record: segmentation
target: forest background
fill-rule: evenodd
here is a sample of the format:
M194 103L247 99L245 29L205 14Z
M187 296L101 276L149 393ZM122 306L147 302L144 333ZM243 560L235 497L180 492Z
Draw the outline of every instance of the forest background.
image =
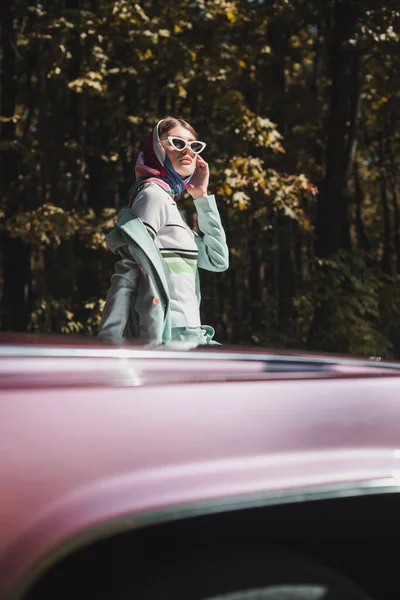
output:
M95 336L115 258L105 247L104 236L112 227L134 179L134 164L140 145L156 121L167 113L180 114L191 121L207 145L204 155L211 168L211 190L216 194L230 249L230 270L220 275L202 271L202 321L214 325L222 342L400 358L400 153L400 11L397 0L230 0L3 0L0 4L0 236L0 329ZM197 227L191 201L182 199L193 226Z

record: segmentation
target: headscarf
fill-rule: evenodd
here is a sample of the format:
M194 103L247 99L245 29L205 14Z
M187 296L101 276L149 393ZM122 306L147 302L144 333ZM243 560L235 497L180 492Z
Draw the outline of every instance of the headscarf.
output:
M177 195L185 191L192 175L184 179L175 171L160 141L159 134L159 126L162 120L157 123L144 146L138 156L135 167L136 182L132 187L129 193L129 205L131 206L139 187L145 183L152 181L157 183L172 195Z

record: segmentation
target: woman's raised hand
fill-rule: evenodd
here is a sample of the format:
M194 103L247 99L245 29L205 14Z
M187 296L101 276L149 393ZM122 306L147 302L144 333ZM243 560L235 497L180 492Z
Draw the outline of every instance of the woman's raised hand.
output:
M209 195L208 194L209 174L209 170L208 163L203 160L198 154L196 157L196 166L195 170L187 187L188 193L195 199Z

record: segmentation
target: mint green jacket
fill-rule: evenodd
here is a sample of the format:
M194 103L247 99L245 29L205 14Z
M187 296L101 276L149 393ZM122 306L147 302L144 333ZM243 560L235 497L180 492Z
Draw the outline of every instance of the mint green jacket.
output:
M107 246L120 257L115 267L103 312L99 335L106 339L121 340L125 338L137 338L156 343L166 343L171 340L171 330L169 288L169 273L165 262L142 222L130 208L122 208L116 226L106 237ZM199 228L203 235L199 235L195 232L195 239L198 249L198 267L211 271L220 272L225 271L229 265L229 253L224 232L214 196L210 195L193 201L197 210ZM196 271L196 295L200 304L200 287L198 271Z

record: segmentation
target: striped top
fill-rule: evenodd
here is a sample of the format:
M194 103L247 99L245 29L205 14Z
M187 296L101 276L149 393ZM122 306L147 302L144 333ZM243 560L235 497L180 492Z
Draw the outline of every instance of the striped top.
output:
M193 233L183 220L178 209L176 201L157 184L150 183L144 185L135 198L132 208L134 212L142 221L165 261L170 275L169 281L170 289L171 327L200 327L200 312L196 292L196 277L198 250Z

